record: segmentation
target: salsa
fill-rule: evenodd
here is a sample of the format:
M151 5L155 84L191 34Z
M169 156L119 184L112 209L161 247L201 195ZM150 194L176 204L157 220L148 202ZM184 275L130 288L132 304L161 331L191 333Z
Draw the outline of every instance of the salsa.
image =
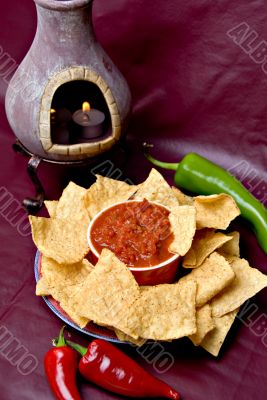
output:
M127 265L131 267L148 267L156 265L172 257L174 255L167 250L173 239L170 227L169 217L169 211L162 206L151 203L144 199L142 202L131 201L121 204L116 205L103 212L95 221L91 230L91 240L96 250L100 253L103 248L108 248L115 253L117 257Z

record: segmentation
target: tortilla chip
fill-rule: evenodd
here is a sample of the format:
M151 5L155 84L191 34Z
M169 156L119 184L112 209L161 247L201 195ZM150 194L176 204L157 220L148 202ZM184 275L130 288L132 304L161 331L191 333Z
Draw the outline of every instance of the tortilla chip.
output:
M231 266L235 274L235 278L231 284L220 294L213 299L211 303L212 311L212 315L216 317L222 316L236 309L242 305L245 301L252 297L261 290L267 286L267 275L265 275L258 270L249 266L248 262L244 259L235 258L231 264Z
M137 191L134 196L134 199L141 200L146 199L149 201L153 201L161 204L165 206L170 208L178 206L178 201L171 188L160 173L155 169L153 168L145 182L142 183Z
M183 260L183 268L196 268L201 265L208 256L225 243L232 240L232 237L227 236L222 233L218 232L217 233L212 230L208 229L202 229L197 231L193 240L192 246L188 252L185 256Z
M49 296L51 294L49 286L45 278L46 277L41 277L37 283L36 286L36 295L39 296Z
M132 324L134 320L134 310L133 305L140 294L139 288L132 274L126 265L122 262L108 249L103 249L98 262L91 273L75 296L74 300L75 304L75 308L78 314L91 320L98 324L105 326L113 327L136 339L140 336L135 333L135 326L129 326L128 321L130 318Z
M114 204L128 200L137 190L138 186L130 185L124 182L97 175L97 181L88 189L84 199L86 208L89 213L90 217L92 218L99 212L105 208Z
M230 196L226 194L218 194L220 195L202 196L198 196L194 198L194 204L196 208L197 214L197 229L208 228L223 229L227 229L231 221L235 219L239 214L240 216L240 211L236 204L235 200Z
M87 210L84 203L84 198L87 192L86 188L79 186L72 182L71 181L64 190L60 199L59 200L58 205L56 211L56 218L63 219L73 219L84 220L89 225L90 218Z
M84 328L90 321L88 318L82 317L76 312L75 308L72 303L69 299L68 294L62 293L64 294L60 294L53 289L51 290L51 294L55 300L57 296L61 307L67 314L73 322L77 324L80 328Z
M202 347L211 354L216 357L219 353L223 343L234 321L239 309L237 309L221 317L213 318L214 324L215 324L215 328L207 334L203 340L200 345Z
M197 268L192 270L189 274L182 278L181 278L179 282L184 281L188 282L195 281L197 284L197 293L196 300L197 308L202 306L219 293L235 279L235 275L229 263L225 259L224 257L220 255L216 252L214 252L207 258L201 266Z
M87 239L87 234L88 224L84 221L78 221L63 220L30 216L29 219L31 226L33 240L39 251L48 258L51 258L61 264L73 264L82 261L84 257L89 251Z
M192 206L179 206L173 207L169 216L169 220L171 225L171 229L174 235L174 239L169 247L169 251L178 254L182 256L186 254L189 250L191 246L195 232L196 228L196 209Z
M73 286L66 288L62 291L55 287L50 286L46 281L45 277L43 277L37 282L36 289L36 296L52 296L59 303L61 308L63 309L72 321L76 323L79 327L84 328L88 324L89 320L85 318L79 316L75 311L69 299L69 290L71 287L71 291L75 287Z
M196 318L197 332L194 334L189 336L189 338L193 343L197 347L203 340L207 333L211 331L215 326L213 319L211 315L211 308L209 304L206 304L197 310L196 314Z
M49 215L51 218L55 218L56 214L57 204L58 206L58 201L51 201L45 200L44 203Z
M231 240L227 242L219 249L219 253L227 255L233 256L240 257L240 250L239 246L240 236L239 232L235 231L234 232L228 233L227 236L231 237Z
M45 277L47 284L53 287L58 287L56 288L65 287L76 285L83 281L87 278L94 268L87 259L85 259L78 263L74 264L59 264L52 259L42 256L41 263L41 268L42 276Z
M196 289L196 282L184 282L177 284L167 284L149 287L147 290L142 290L140 298L135 305L140 319L139 326L137 331L139 336L146 339L163 340L171 340L190 335L196 332L196 311L195 307Z
M89 321L87 318L80 317L76 312L74 306L72 299L72 295L80 284L84 282L92 270L91 264L86 259L79 263L71 265L62 265L58 264L53 260L42 256L41 267L42 277L36 286L40 290L39 286L41 285L43 280L44 280L47 287L47 294L51 295L56 301L58 301L61 307L76 324L82 328L86 326Z
M179 205L193 205L194 203L194 198L186 195L181 191L177 188L176 187L172 187L172 190L175 196L178 201Z
M123 342L129 342L137 346L141 346L145 344L146 340L141 338L135 339L130 336L125 334L119 330L115 329L115 333L118 339Z

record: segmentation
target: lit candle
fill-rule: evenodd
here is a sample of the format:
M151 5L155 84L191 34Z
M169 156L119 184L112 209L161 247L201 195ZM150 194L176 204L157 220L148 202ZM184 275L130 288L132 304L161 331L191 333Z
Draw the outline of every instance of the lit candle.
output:
M55 124L56 120L56 111L55 109L51 109L50 112L51 124Z
M65 108L60 109L58 110L51 108L50 113L51 125L51 129L52 139L54 143L59 144L69 144L70 140L70 135L69 131L68 124L71 119L71 112Z
M80 127L81 133L81 137L86 139L90 139L98 137L102 135L103 131L103 125L105 118L105 114L97 109L91 109L89 102L84 102L81 110L76 111L73 115L72 120Z
M67 124L71 120L72 116L71 112L67 109L66 108L56 109L51 108L50 110L51 124L55 123L60 124Z

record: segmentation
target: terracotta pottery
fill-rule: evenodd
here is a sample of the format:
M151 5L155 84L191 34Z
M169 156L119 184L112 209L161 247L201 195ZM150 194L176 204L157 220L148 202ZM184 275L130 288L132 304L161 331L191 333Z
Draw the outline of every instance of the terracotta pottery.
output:
M37 31L32 46L10 82L6 97L6 111L9 122L15 134L20 141L30 152L46 159L59 161L74 160L79 160L93 157L110 149L122 136L130 110L131 97L127 83L118 70L97 41L94 32L92 22L92 0L34 0L36 4L38 19ZM74 139L67 143L55 140L52 134L53 122L50 111L57 107L62 108L58 111L63 120L67 114L81 108L82 100L87 101L89 97L94 107L99 109L106 114L106 122L104 134L98 138L83 141L76 138L73 120L60 121L55 135L61 136L61 130L67 139L69 130Z

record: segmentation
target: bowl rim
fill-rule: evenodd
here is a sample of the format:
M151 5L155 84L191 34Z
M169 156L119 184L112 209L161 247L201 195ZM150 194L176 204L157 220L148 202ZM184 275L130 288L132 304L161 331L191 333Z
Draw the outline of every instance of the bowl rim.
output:
M90 250L98 259L101 256L95 248L91 240L91 230L93 225L97 218L101 215L106 211L114 207L115 206L122 204L137 202L141 202L144 200L138 199L133 199L129 200L118 202L106 207L102 210L97 213L90 222L87 232L87 239ZM164 267L169 264L175 261L180 258L179 254L173 254L173 256L162 262L161 263L154 266L146 267L138 267L140 268L132 267L128 267L130 271L150 271L158 269ZM150 202L149 203L157 205L162 207L171 212L170 208L157 202L148 200Z

